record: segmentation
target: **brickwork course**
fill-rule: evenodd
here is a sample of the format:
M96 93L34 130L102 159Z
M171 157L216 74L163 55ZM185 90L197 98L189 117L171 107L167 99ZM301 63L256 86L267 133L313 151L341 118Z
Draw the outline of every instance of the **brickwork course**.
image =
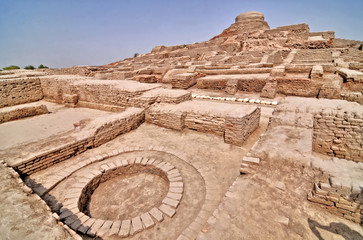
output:
M101 66L76 66L62 69L14 70L0 71L0 170L3 184L0 188L0 230L5 239L80 239L85 238L124 239L313 239L362 238L363 210L363 86L363 42L336 38L333 31L311 32L307 23L271 28L261 12L247 12L237 16L234 23L212 39L198 43L173 46L156 46L148 53Z

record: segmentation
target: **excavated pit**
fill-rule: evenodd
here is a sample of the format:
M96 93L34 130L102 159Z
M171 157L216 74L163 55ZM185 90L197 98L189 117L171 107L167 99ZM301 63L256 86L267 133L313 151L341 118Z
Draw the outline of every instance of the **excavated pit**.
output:
M155 206L159 206L169 190L169 181L166 174L162 171L153 166L132 165L127 167L123 167L108 171L92 179L86 186L83 191L79 201L79 207L82 212L91 217L98 219L111 220L115 221L133 218L147 212ZM113 196L111 199L109 196Z

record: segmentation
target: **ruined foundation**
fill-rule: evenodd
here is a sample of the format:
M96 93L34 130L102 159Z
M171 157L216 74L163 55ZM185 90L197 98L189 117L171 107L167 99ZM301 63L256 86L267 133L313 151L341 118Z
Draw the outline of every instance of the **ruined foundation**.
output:
M311 32L307 24L288 25L271 30L262 13L249 12L238 15L235 22L220 34L205 42L173 46L157 46L149 53L102 66L78 66L60 69L0 71L0 151L0 175L4 184L0 189L0 229L5 239L85 239L98 237L104 239L259 239L263 238L290 239L336 238L342 232L353 239L362 239L363 199L363 138L362 91L363 61L362 42L335 38L334 31Z

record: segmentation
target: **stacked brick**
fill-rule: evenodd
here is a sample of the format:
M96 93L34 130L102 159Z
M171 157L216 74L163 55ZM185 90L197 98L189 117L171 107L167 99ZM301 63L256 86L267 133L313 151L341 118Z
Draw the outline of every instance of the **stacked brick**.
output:
M176 109L171 105L155 105L150 108L146 113L145 117L145 121L163 127L178 130L182 130L185 126L185 118L186 114L182 111L179 111Z
M43 77L40 79L41 83L41 86L43 90L45 100L53 102L60 103L60 104L64 102L63 96L66 95L72 95L75 91L72 82L82 79L85 79L85 77L78 76L62 75L52 75L54 76L49 76Z
M260 97L269 98L274 99L276 95L277 85L277 81L275 79L271 78L269 78L266 83L262 90L261 91Z
M232 83L237 82L237 90L241 91L252 92L261 92L264 86L269 75L267 72L262 74L250 74L228 75L211 75L204 77L198 78L196 83L197 88L208 89L225 90L228 85L228 82L232 81Z
M137 81L144 83L154 83L158 82L158 80L156 76L155 75L151 75L143 74L142 75L138 75L134 76L134 79Z
M308 78L302 78L286 77L280 78L282 77L276 77L275 79L277 82L277 93L293 96L314 97L318 96L320 90L323 84L322 82L315 82Z
M86 234L91 237L100 236L98 237L111 236L125 238L136 234L142 231L153 227L160 222L167 216L171 218L175 215L178 207L183 196L184 188L183 180L179 170L175 168L172 164L159 160L138 157L133 159L125 159L117 158L111 162L109 161L101 166L93 167L83 178L87 181L77 182L70 186L70 190L65 197L66 201L62 203L63 207L60 210L59 218L72 229L81 233ZM139 173L142 172L151 173L159 176L167 182L169 191L161 202L150 210L128 219L116 220L115 221L109 220L98 219L88 216L87 205L94 190L102 183L116 176ZM91 163L98 160L95 158L90 158L87 163ZM120 153L123 151L116 151Z
M225 92L228 94L234 95L238 90L238 80L229 80L226 85Z
M249 174L255 172L258 168L260 163L260 159L259 158L244 156L246 157L243 157L240 168L240 174Z
M30 159L24 161L19 164L12 166L18 172L23 175L30 175L70 158L81 153L85 152L88 148L92 148L93 144L93 137L88 137L78 141L72 141L62 146L57 146L57 148L51 150Z
M146 121L160 126L172 129L179 130L186 128L195 130L200 132L211 133L219 136L223 136L226 143L228 143L241 146L248 137L259 125L260 113L260 109L252 106L238 106L226 103L222 103L195 101L187 101L176 105L160 104L149 108L146 113Z
M187 91L183 90L175 90L162 88L158 88L146 92L141 95L141 96L136 98L132 100L134 106L139 107L143 107L145 108L150 106L151 104L163 102L161 103L171 103L176 104L189 100L191 100L191 93Z
M332 212L349 220L353 221L357 223L363 224L363 193L358 185L346 186L343 184L337 184L340 182L336 182L334 178L330 178L329 184L324 182L314 185L314 190L308 196L308 200L317 203L330 207L329 208Z
M197 112L190 112L185 115L184 123L184 127L187 128L195 130L199 132L213 133L214 134L219 136L223 136L224 135L226 122L225 117L221 116L217 117L212 114L205 114Z
M41 104L32 104L30 105L22 105L14 107L9 107L0 109L0 123L2 123L15 120L24 118L48 113L48 110L46 106Z
M180 73L182 74L178 74L174 75L171 81L172 87L175 88L187 89L195 84L196 84L196 80L197 74L195 73Z
M46 143L50 147L42 153L37 154L29 159L24 159L20 162L16 163L12 166L20 173L29 175L34 173L79 154L91 148L97 147L109 141L119 135L134 129L142 123L144 119L144 112L142 109L134 108L129 108L124 112L113 115L107 118L103 117L98 119L94 119L85 129L82 129L64 137L66 139L62 139L67 143L60 146L58 144L59 139Z
M229 143L234 145L241 146L259 125L260 115L260 108L255 108L257 109L250 114L243 117L239 116L240 117L228 116L226 117L225 126L225 133L224 137L226 143Z
M108 119L108 121L101 126L97 128L94 134L93 145L95 148L115 138L119 135L130 131L138 127L144 120L145 115L143 110L135 108L129 108L122 114L117 116L112 119Z
M105 80L99 80L77 76L61 75L63 76L57 76L43 77L41 80L42 86L44 90L44 98L49 101L60 103L63 103L71 107L80 106L105 110L109 110L113 111L122 110L126 107L139 107L146 108L155 102L174 103L179 103L191 99L191 93L183 90L161 89L160 85L140 83L133 81L125 80L121 81Z
M159 86L150 86L146 84L145 85L131 81L130 88L126 87L127 83L124 84L120 84L115 81L111 80L93 80L89 81L80 81L75 84L77 93L79 97L79 101L86 102L91 102L101 104L113 105L120 106L135 106L132 101L136 98L141 96L144 92ZM133 85L139 85L134 88Z
M345 111L341 110L333 111L322 111L314 116L313 146L314 151L328 155L355 161L358 162L363 162L363 113L358 109L355 111Z
M0 107L4 107L17 105L27 103L34 102L43 99L43 94L39 78L16 78L14 79L0 80Z

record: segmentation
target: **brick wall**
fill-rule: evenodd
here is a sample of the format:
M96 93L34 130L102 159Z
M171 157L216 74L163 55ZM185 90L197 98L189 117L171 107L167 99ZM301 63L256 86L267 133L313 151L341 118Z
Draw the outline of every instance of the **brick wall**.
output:
M260 108L255 108L257 109L250 114L243 117L227 117L226 120L226 125L224 138L226 143L229 143L235 145L241 146L253 132L257 129L259 125L260 115L261 113Z
M3 107L12 106L27 103L34 102L43 99L43 94L39 78L23 78L21 79L16 79L0 80L0 108Z
M99 80L83 77L62 75L64 76L54 76L42 77L41 82L44 93L44 98L49 101L56 102L62 104L67 104L71 106L81 106L106 110L114 109L115 110L126 107L141 107L145 108L156 102L175 103L179 103L191 99L191 93L183 90L162 89L159 85L138 83L134 81L129 81L125 80L121 81L105 80Z
M357 223L363 224L363 203L362 205L363 194L359 186L355 187L345 187L334 183L334 179L329 182L315 183L313 191L308 195L308 200L317 203L327 206L329 210L335 214Z
M192 129L200 132L209 133L220 136L223 136L226 143L228 143L240 146L259 125L260 113L260 109L255 107L251 108L243 106L238 106L230 104L193 101L189 101L176 105L158 105L150 107L146 112L145 121L164 127L177 130L181 130L185 128ZM226 110L222 112L220 108L225 108Z
M0 123L2 123L32 116L49 113L48 112L47 106L39 104L35 104L37 105L24 106L14 107L9 107L0 109Z
M314 116L313 145L313 150L317 152L325 154L359 162L363 162L363 114L352 111L337 110L335 111L322 111Z
M323 84L318 82L312 81L310 79L296 78L297 79L291 78L281 78L275 77L277 78L273 78L277 81L277 93L279 93L292 96L315 97L318 95L320 89Z
M41 149L39 153L29 159L24 159L19 163L12 165L20 174L25 174L29 175L34 173L79 154L91 148L97 147L113 139L119 135L130 131L138 127L143 121L145 117L144 111L142 109L134 108L128 108L126 111L115 115L94 120L90 123L85 128L80 130L82 132L71 132L75 135L65 136L64 140L65 144L59 145L59 139L57 139L48 143L49 149L42 151Z
M77 76L71 76L66 75L62 76L48 76L40 78L42 90L43 88L44 99L48 101L55 102L60 104L64 103L64 95L71 95L75 93L75 88L72 83L73 82L78 80L85 79L85 77Z

